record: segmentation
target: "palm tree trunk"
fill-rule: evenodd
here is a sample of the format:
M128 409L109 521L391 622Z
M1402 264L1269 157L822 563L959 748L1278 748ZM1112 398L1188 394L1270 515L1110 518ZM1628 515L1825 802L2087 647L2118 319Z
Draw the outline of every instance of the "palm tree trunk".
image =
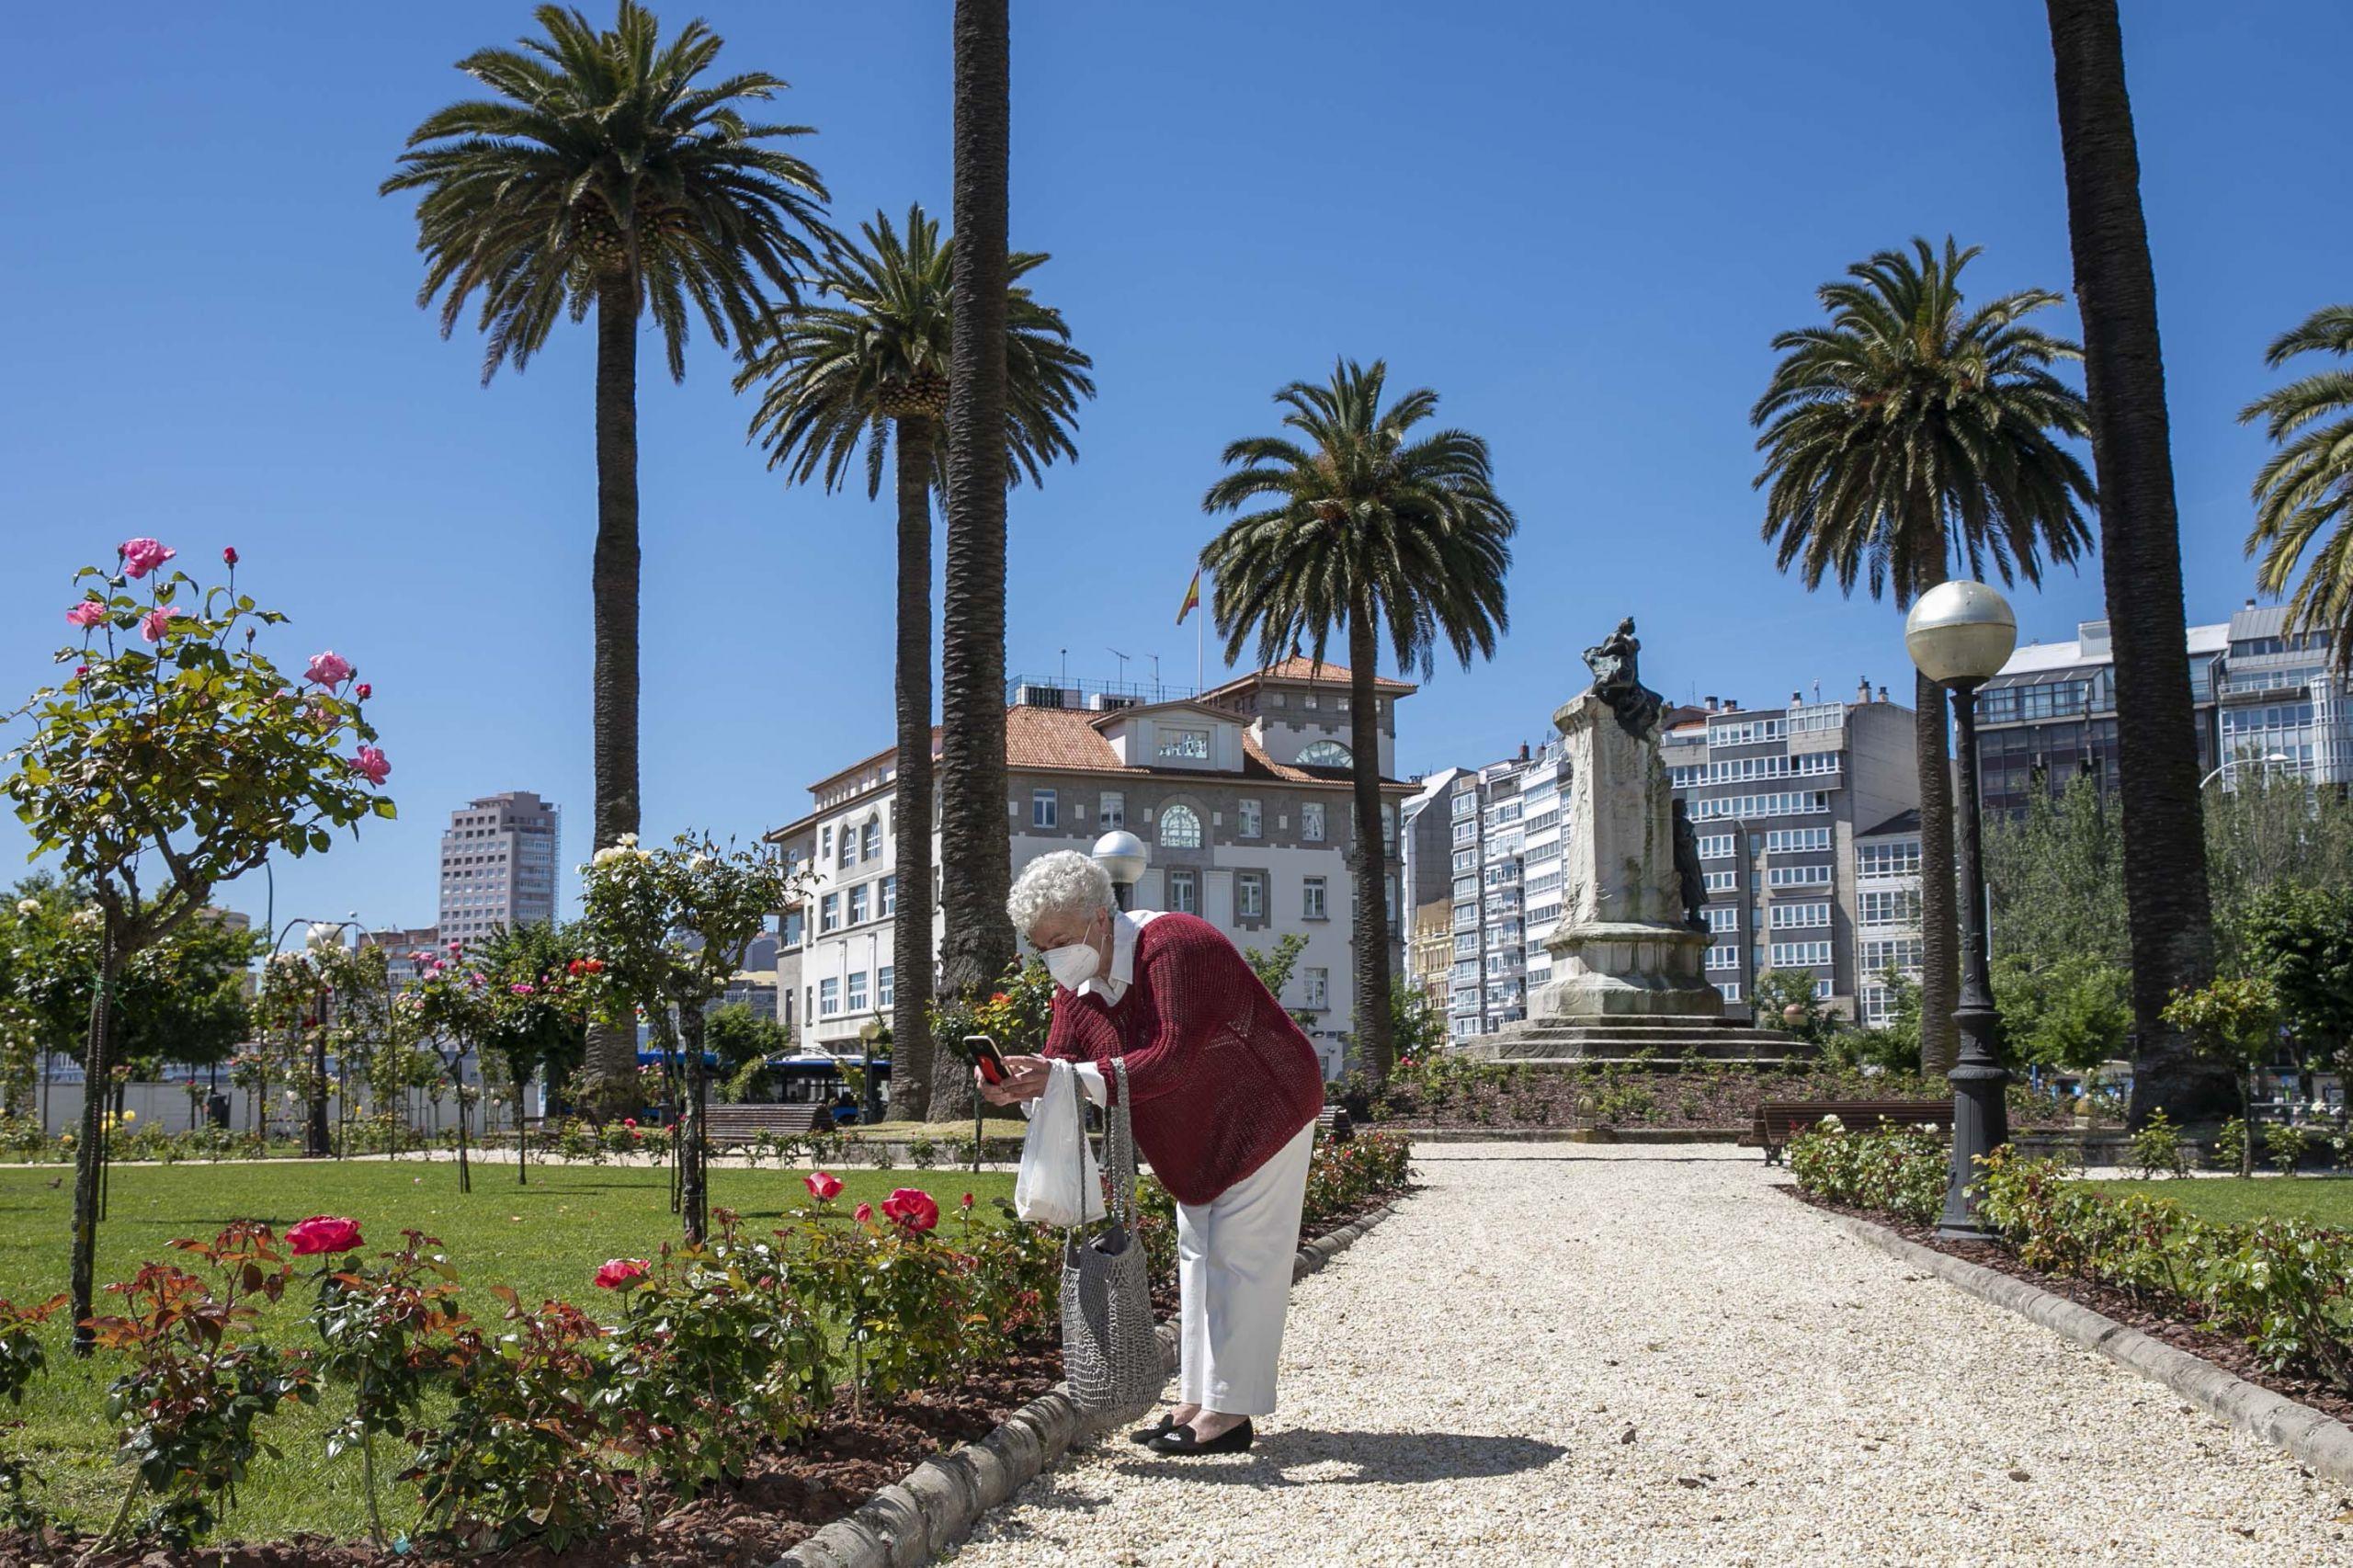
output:
M1953 1013L1959 1003L1960 952L1952 778L1949 753L1948 699L1943 687L1915 672L1915 757L1918 773L1922 834L1921 888L1922 971L1920 999L1921 1072L1935 1078L1949 1072L1958 1057L1958 1033Z
M1005 663L1006 597L1006 320L1008 266L1009 50L1007 0L957 0L954 16L953 230L957 244L952 282L951 389L948 419L947 609L943 641L942 864L947 899L942 974L948 994L968 994L995 983L1013 960L1016 941L1004 908L1010 881L1010 840L1006 778ZM957 1071L938 1073L928 1111L933 1119L961 1120L973 1100L972 1085L959 1063Z
M1355 827L1353 855L1355 881L1352 923L1354 1009L1353 1032L1359 1067L1377 1084L1385 1082L1393 1065L1394 1046L1390 1008L1392 963L1386 888L1387 858L1381 815L1380 725L1376 677L1379 654L1378 629L1369 604L1358 602L1350 614L1351 741Z
M616 276L600 283L597 302L596 447L597 475L597 528L592 563L593 659L594 847L605 847L641 827L639 772L639 619L640 548L636 381L638 292L634 278ZM597 1085L596 1111L609 1119L633 1114L640 1107L634 1030L601 1024L591 1028L586 1051Z
M2154 277L2139 190L2139 166L2115 0L2047 0L2101 519L2101 560L2115 665L2120 795L2137 1048L2129 1123L2137 1130L2160 1105L2178 1122L2225 1115L2233 1097L2230 1069L2196 1052L2194 1042L2161 1017L2169 996L2211 978L2213 941L2187 652L2178 534Z
M931 496L935 482L937 426L929 417L909 416L896 420L897 576L895 698L897 757L892 814L897 895L893 928L892 1062L900 1096L894 1109L904 1119L921 1119L928 1109L934 1054L928 1018L933 989L934 937L931 719L933 690L931 665Z

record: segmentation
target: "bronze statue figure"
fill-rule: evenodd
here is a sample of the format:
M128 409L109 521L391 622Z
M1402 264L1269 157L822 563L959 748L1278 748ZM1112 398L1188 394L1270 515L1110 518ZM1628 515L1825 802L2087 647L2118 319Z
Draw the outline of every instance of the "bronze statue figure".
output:
M1595 676L1591 691L1613 710L1622 730L1637 740L1644 738L1656 724L1664 707L1664 698L1641 685L1637 665L1641 643L1634 634L1634 619L1629 616L1602 643L1586 650L1583 656Z
M1672 801L1673 855L1687 926L1695 930L1710 929L1702 911L1708 901L1696 827L1683 800Z

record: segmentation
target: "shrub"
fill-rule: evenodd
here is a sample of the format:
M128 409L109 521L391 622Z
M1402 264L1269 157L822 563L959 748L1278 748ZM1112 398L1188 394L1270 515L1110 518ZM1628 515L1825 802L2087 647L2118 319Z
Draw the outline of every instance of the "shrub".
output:
M2211 1155L2212 1168L2240 1170L2247 1165L2249 1131L2248 1124L2242 1119L2234 1117L2225 1120L2218 1130Z
M2286 1122L2269 1122L2264 1126L2263 1139L2267 1159L2287 1176L2293 1176L2298 1164L2308 1152L2312 1141L2304 1128Z
M2161 1171L2177 1178L2187 1174L2185 1148L2179 1134L2161 1108L2154 1111L2143 1129L2131 1136L2130 1143L2130 1162L2141 1171L2143 1179L2154 1179Z
M1834 1202L1893 1213L1915 1223L1929 1223L1940 1214L1949 1180L1950 1155L1946 1142L1929 1129L1909 1128L1861 1132L1847 1131L1826 1118L1824 1126L1792 1139L1786 1154L1789 1168L1802 1190Z

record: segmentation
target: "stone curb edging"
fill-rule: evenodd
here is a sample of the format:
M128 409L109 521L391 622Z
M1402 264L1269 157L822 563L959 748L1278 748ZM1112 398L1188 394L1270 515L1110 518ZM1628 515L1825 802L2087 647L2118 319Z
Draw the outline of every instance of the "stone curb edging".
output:
M1973 1296L2008 1309L2074 1343L2094 1350L2165 1386L2241 1431L2278 1446L2316 1473L2342 1484L2353 1484L2353 1428L2317 1410L2238 1377L2217 1365L2015 1277L1926 1247L1870 1221L1825 1210L1816 1210L1837 1229L1900 1261L1922 1267Z
M1620 1129L1432 1128L1404 1127L1393 1130L1417 1145L1463 1142L1618 1144L1737 1144L1750 1134L1737 1129ZM1384 1123L1365 1123L1358 1126L1360 1131L1380 1132L1392 1131Z
M925 1460L900 1482L882 1487L855 1512L824 1527L771 1564L769 1568L919 1568L964 1538L984 1511L1002 1503L1057 1461L1081 1434L1080 1414L1059 1387L1026 1405L978 1442ZM1395 1200L1301 1246L1294 1256L1293 1284L1322 1267L1396 1210ZM1164 1323L1156 1330L1164 1370L1175 1371L1177 1347L1176 1325Z

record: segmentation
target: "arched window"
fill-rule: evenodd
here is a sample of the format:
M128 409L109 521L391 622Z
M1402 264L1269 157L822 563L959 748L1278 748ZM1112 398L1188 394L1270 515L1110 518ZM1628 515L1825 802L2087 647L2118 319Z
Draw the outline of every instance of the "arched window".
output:
M1345 767L1353 766L1353 756L1347 747L1335 741L1322 740L1312 744L1302 749L1297 759L1300 766Z
M1164 807L1158 818L1158 840L1164 847L1190 849L1201 847L1202 833L1200 819L1191 808L1180 804Z

